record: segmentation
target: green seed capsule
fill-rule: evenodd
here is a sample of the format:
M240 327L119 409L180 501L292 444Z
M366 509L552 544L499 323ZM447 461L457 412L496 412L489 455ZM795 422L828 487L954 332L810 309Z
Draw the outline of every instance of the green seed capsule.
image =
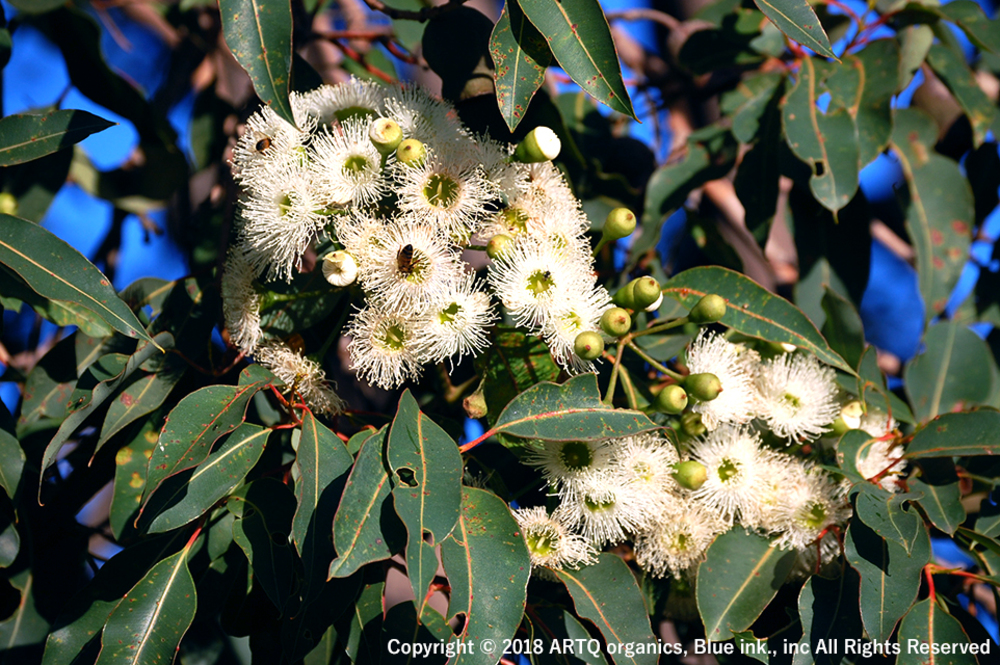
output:
M660 287L656 280L649 276L645 276L634 280L632 291L635 309L645 309L656 302L662 295Z
M497 234L488 241L486 249L487 255L492 259L496 259L513 244L514 240L510 236L503 234Z
M426 157L426 149L423 143L415 139L407 139L400 142L396 150L396 156L398 161L402 164L408 166L420 166Z
M589 361L594 360L600 357L604 350L604 342L602 337L598 333L591 331L586 331L579 334L575 340L574 349L577 356L584 360Z
M702 324L714 323L722 319L726 312L727 308L726 302L721 296L714 294L708 294L699 300L691 310L688 316L689 320L695 323Z
M637 309L634 297L635 280L629 282L617 291L612 298L614 303L620 307L633 310Z
M673 384L665 387L658 393L654 401L654 407L658 412L672 414L680 414L688 404L688 396L685 390L679 385Z
M687 412L681 416L681 428L684 433L690 437L696 437L704 435L707 431L707 427L702 422L700 414L693 412Z
M634 214L626 208L616 208L610 212L606 219L603 231L604 237L612 240L616 240L628 236L635 230L636 222L636 218Z
M690 395L697 400L704 402L716 399L723 389L721 382L716 375L710 373L690 374L685 381L685 387Z
M609 335L616 337L622 337L628 333L632 324L631 317L628 312L618 306L605 311L601 318L600 324L602 329Z
M378 118L372 124L369 131L369 135L372 142L381 155L387 155L395 151L403 140L402 130L396 122L388 118Z
M513 157L514 161L525 163L538 163L553 160L559 155L561 148L560 140L553 130L548 127L540 126L531 131L516 148Z
M691 460L678 463L674 465L675 471L673 475L674 479L683 487L690 490L697 490L702 486L707 478L707 468L699 462Z

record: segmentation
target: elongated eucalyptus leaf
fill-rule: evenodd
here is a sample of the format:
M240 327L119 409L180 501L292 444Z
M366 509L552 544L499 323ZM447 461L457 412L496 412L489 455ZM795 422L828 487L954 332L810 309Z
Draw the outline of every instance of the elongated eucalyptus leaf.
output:
M392 475L394 508L406 527L408 534L406 552L407 570L417 603L417 610L422 612L424 599L438 567L434 546L440 543L452 530L457 522L462 501L461 484L463 465L457 445L446 432L421 412L410 391L406 389L400 399L397 412L390 429L386 453L388 465ZM427 534L433 538L432 542L424 541Z
M0 623L0 644L5 645L5 653L10 653L18 647L25 647L43 643L49 630L49 623L39 612L36 598L37 580L31 568L27 568L7 578L7 583L19 593L20 597L10 616Z
M68 415L46 447L43 454L41 467L43 471L53 464L62 447L76 429L116 391L130 375L134 373L142 363L165 349L173 346L173 337L168 333L161 333L152 342L140 346L136 352L128 357L126 364L119 373L96 384L88 396L89 401L82 407Z
M654 641L640 590L630 569L619 557L609 553L601 553L596 564L583 567L579 570L559 570L553 572L566 587L572 598L577 615L592 622L602 634L608 643L627 644L648 643ZM631 654L621 650L611 654L615 665L654 665L659 661L656 654Z
M114 329L129 337L150 341L149 335L125 303L120 299L107 278L82 255L65 242L37 224L4 214L0 214L0 262L15 272L35 291L43 297L70 302L98 315Z
M90 135L110 127L115 124L82 110L59 110L44 114L15 114L0 119L0 166L8 166L33 160L62 149L69 147Z
M26 457L24 452L16 437L14 421L4 404L0 404L0 485L6 492L8 497L16 503L18 498L22 472Z
M367 563L387 559L402 548L405 543L405 533L402 525L392 508L389 477L383 458L383 449L386 434L384 429L364 441L347 481L333 524L333 537L337 558L330 563L329 577L347 577Z
M896 662L900 665L924 665L928 663L946 663L950 665L983 665L970 649L972 645L968 635L959 622L930 597L915 604L902 620L898 637L899 643L903 646ZM936 650L940 650L945 644L948 648L948 654L931 654Z
M830 649L828 639L859 639L864 635L859 610L859 576L855 570L845 566L842 574L833 579L828 579L820 575L811 576L800 592L798 602L799 617L802 624L803 636L799 643L808 646L800 649L793 659L794 664L804 663L820 665L838 665L847 659L846 649Z
M856 517L885 538L903 547L907 555L911 554L921 531L925 530L922 518L914 509L907 509L903 504L921 497L916 492L904 493L893 493L869 483L863 483L858 486L861 490L855 499Z
M547 382L540 383L520 394L502 412L494 428L498 432L519 437L555 441L591 441L632 435L658 428L656 424L640 412L610 407L602 402L595 374L584 374L573 378L561 385Z
M909 488L915 493L922 493L923 497L919 501L931 522L940 530L953 535L966 518L966 511L961 501L962 495L954 464L950 458L928 458L920 462L920 476L911 476L908 480ZM977 520L977 531L979 525Z
M113 436L136 420L158 408L162 404L183 375L184 369L181 362L171 362L168 366L157 372L139 378L120 392L110 405L102 427L98 447L102 446Z
M894 541L884 539L860 520L852 520L845 539L845 549L848 562L861 575L860 602L862 621L871 640L882 641L888 640L899 620L911 606L916 597L920 584L921 571L930 558L930 540L925 527L921 525L910 553Z
M528 19L547 40L552 53L559 64L574 81L595 98L613 109L631 117L635 117L630 98L623 82L617 54L608 23L598 0L576 0L572 2L561 2L557 0L517 0Z
M219 449L198 466L170 496L160 496L165 505L150 523L148 531L154 533L175 529L196 519L205 513L218 501L227 495L241 483L259 459L264 450L270 430L251 423L244 423L233 431Z
M247 557L255 578L278 610L283 613L294 590L295 578L294 554L289 539L290 528L295 508L295 500L286 485L272 478L262 478L242 487L227 500L227 508L238 517L233 526L233 538Z
M798 158L809 164L813 171L809 184L816 199L825 207L835 213L850 202L858 188L859 150L854 120L848 110L842 106L831 106L825 114L816 107L822 75L813 58L804 58L797 83L785 99L782 118L788 145Z
M1000 440L996 437L1000 429L1000 412L988 409L965 413L945 414L934 419L916 434L906 449L905 456L909 458L966 456L1000 454Z
M497 101L502 115L509 129L513 132L523 117L533 97L544 81L545 70L552 61L552 54L545 39L526 18L516 1L506 2L490 39L490 50L495 68L494 76Z
M150 460L144 497L144 505L166 478L197 465L207 458L215 441L243 423L248 403L255 393L265 387L266 383L262 380L245 385L231 386L216 385L203 388L188 395L171 411L160 435L158 444Z
M837 58L831 48L829 40L818 18L809 3L805 0L755 0L755 3L766 16L785 34L790 38L826 57Z
M926 61L934 71L950 90L968 118L973 130L974 143L977 148L986 140L986 136L997 117L998 112L994 104L978 84L974 75L966 63L964 58L942 44L934 44L929 50Z
M896 420L912 424L916 423L915 417L907 404L894 393L888 390L885 377L878 365L877 358L877 349L873 346L867 346L858 364L858 373L855 390L847 386L848 391L855 392L866 405L866 409L880 412L890 415Z
M996 363L986 342L970 329L955 321L945 321L929 327L924 338L925 351L907 362L904 372L904 385L915 415L919 422L924 422L940 414L963 410L987 403L995 389Z
M784 582L795 560L794 552L781 550L773 546L769 540L736 527L718 537L709 548L704 561L699 565L696 592L699 612L704 623L708 639L720 641L730 639L734 633L745 631L757 618Z
M289 100L291 66L292 62L292 20L290 3L286 0L220 0L219 4L225 40L237 61L249 74L257 95L281 117L292 125L296 125Z
M97 663L101 665L141 665L158 662L171 662L181 640L194 618L197 605L196 587L188 567L189 548L185 548L155 565L128 593L109 616L102 635L102 648Z
M925 302L925 317L928 321L943 311L968 258L974 219L973 195L968 181L961 173L957 163L933 150L937 140L937 126L931 118L920 110L910 109L896 109L892 145L894 154L899 158L907 184L906 224L916 255L916 264L920 290Z
M705 295L715 293L726 299L728 306L721 323L739 332L771 341L789 343L815 354L820 360L851 374L857 374L837 353L833 351L810 320L800 310L783 298L769 292L749 278L730 270L717 267L700 267L681 272L666 283L663 289L664 295L674 298L690 309Z
M463 486L461 512L456 528L441 543L442 562L452 588L446 619L451 620L461 613L465 615L465 623L461 633L453 638L453 643L478 645L474 650L461 650L450 665L492 665L500 658L504 640L512 638L524 615L527 585L531 566L526 547L518 526L505 503L491 492ZM494 650L488 652L480 647L485 639L493 640Z
M133 526L134 520L138 513L145 484L149 459L156 445L163 418L165 413L162 409L140 422L133 425L128 442L116 452L115 460L116 465L109 519L112 532L118 539Z
M318 421L311 412L307 411L302 415L302 431L296 451L295 464L298 474L295 485L296 508L291 527L292 540L303 562L305 579L302 597L305 606L323 593L330 562L335 556L330 530L333 523L339 498L354 460L339 437Z

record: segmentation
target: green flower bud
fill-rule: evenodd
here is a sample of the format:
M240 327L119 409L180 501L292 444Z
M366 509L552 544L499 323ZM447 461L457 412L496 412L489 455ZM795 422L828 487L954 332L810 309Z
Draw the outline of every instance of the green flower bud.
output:
M637 309L634 297L635 280L629 282L615 293L612 299L615 304L623 308L635 310Z
M554 160L559 154L561 149L561 141L553 130L548 127L542 126L534 128L517 147L513 154L513 161L525 163L537 163Z
M626 208L617 208L608 213L603 230L604 237L611 240L616 240L628 236L634 231L636 224L636 218L634 214Z
M635 309L642 309L644 310L662 300L662 292L659 285L656 280L649 276L645 276L632 281L634 285L632 290Z
M495 259L499 256L511 246L513 245L514 241L510 236L503 234L497 234L488 241L486 249L487 254L491 259Z
M710 373L690 374L685 380L684 384L691 397L703 402L710 401L716 399L723 389L720 380L716 375Z
M707 478L707 468L699 462L691 460L678 463L674 465L675 471L673 474L674 479L683 487L690 490L697 490L702 486Z
M704 435L707 431L707 427L702 422L700 414L693 412L687 412L681 416L681 428L684 433L690 437L696 437Z
M398 161L405 166L418 166L422 164L426 156L426 149L423 143L415 139L406 139L400 142L396 150L396 156Z
M852 401L842 407L840 414L833 424L833 433L840 436L852 429L858 429L864 412L863 407L859 401Z
M602 329L609 335L615 337L622 337L628 333L632 324L631 317L627 311L618 307L607 309L603 314L600 323Z
M689 320L695 323L701 324L705 324L717 322L725 315L727 308L726 302L721 296L714 294L708 294L699 300L691 310L688 316Z
M591 331L586 331L579 334L575 340L574 349L577 356L584 360L589 361L594 360L600 357L604 350L604 340L598 333Z
M680 414L688 404L688 397L686 391L679 385L673 384L665 387L657 394L654 403L654 407L658 412L672 414Z
M476 391L463 400L463 407L468 417L475 419L481 418L486 416L488 412L488 408L483 391L482 383Z
M13 195L7 192L2 192L0 195L0 213L11 215L16 215L18 211L18 201Z
M369 132L370 139L380 154L387 155L395 151L402 141L403 137L401 129L397 123L391 119L382 117L377 119L371 124Z

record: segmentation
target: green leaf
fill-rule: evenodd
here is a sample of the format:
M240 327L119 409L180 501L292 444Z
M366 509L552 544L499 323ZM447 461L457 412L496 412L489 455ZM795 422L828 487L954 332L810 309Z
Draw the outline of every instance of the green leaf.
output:
M289 542L290 527L296 504L293 496L285 484L273 478L262 478L242 487L227 500L227 508L238 517L233 526L234 540L243 551L249 562L255 579L278 610L282 614L294 591L295 579L294 553Z
M955 0L957 1L930 8L947 20L958 25L975 45L994 54L1000 54L1000 35L997 31L997 20L988 18L984 13L983 8L971 0Z
M987 403L993 393L995 380L994 371L995 363L987 343L975 333L957 321L944 321L929 328L924 337L925 351L908 362L903 373L905 389L918 421L925 422L940 414L968 409L974 406Z
M167 361L169 365L162 370L139 378L131 383L111 402L101 430L98 448L102 446L113 436L138 419L160 407L183 375L184 365L178 361L170 362L176 356L170 356Z
M855 371L838 355L830 347L813 324L800 310L786 300L771 293L747 277L730 270L714 267L700 267L681 272L664 284L663 295L674 298L690 309L704 296L711 293L718 294L727 300L728 307L721 323L741 333L775 342L789 343L812 353L824 362L854 375Z
M397 412L390 428L385 459L392 474L392 494L395 511L406 526L408 534L406 552L407 572L421 613L424 608L424 599L438 567L435 549L453 529L458 519L462 500L461 487L463 464L457 445L446 432L421 412L410 391L406 389L400 399ZM425 538L429 534L433 540L426 543Z
M60 0L13 0L10 4L22 12L29 14L35 14L47 12L66 4Z
M9 166L30 161L69 147L90 135L101 131L116 124L82 110L58 110L42 115L25 113L12 115L0 119L0 166Z
M129 442L119 449L115 458L116 464L109 518L111 529L116 539L120 539L127 530L132 528L133 523L141 504L141 499L145 486L148 463L157 442L164 411L161 410L141 423Z
M908 511L902 506L905 502L919 498L917 492L905 493L894 493L883 489L871 483L859 483L856 487L860 489L855 501L855 506L857 517L876 532L903 548L908 556L912 553L920 532L925 531L922 519L916 510Z
M755 3L766 16L785 34L790 38L824 56L836 59L828 38L812 8L806 0L755 0Z
M127 548L115 555L98 570L93 580L66 602L56 619L47 638L42 661L42 665L69 665L73 663L89 643L99 637L108 618L129 592L164 555L174 552L170 548L170 539L154 537Z
M962 496L953 461L948 458L931 458L922 461L920 465L920 475L916 477L911 476L907 482L912 492L924 494L919 502L930 520L938 529L952 535L965 520L966 512L961 502Z
M782 140L781 116L779 108L780 88L768 102L760 120L760 128L754 145L743 157L733 183L737 195L744 207L746 226L762 248L766 244L777 207L779 195L780 161L781 152L773 148ZM734 123L742 116L738 115L734 117Z
M531 564L520 528L503 501L491 493L477 488L463 487L461 512L457 525L451 534L441 542L442 563L452 589L447 614L448 621L463 613L465 622L461 633L452 638L451 645L473 644L477 647L470 651L464 648L449 665L494 665L502 654L504 641L513 637L524 615L527 585L530 574ZM487 654L480 647L485 639L491 639L499 648Z
M686 153L681 161L668 164L656 170L647 183L642 219L642 234L633 243L630 253L633 259L656 246L662 225L667 217L682 206L691 192L711 180L721 178L731 170L737 154L738 144L730 131L721 130L712 134L695 134L688 138Z
M482 12L470 7L458 7L433 17L427 24L422 37L422 54L431 69L441 77L441 97L454 102L466 101L473 97L482 96L485 109L494 114L489 102L494 94L494 73L490 51L490 41L494 26L492 21Z
M997 116L995 105L980 88L972 72L966 64L964 58L942 44L934 44L927 53L927 62L952 93L972 124L974 144L977 148L986 140L986 136Z
M1000 535L1000 506L992 502L988 496L981 501L979 513L975 520L974 531L984 536L991 538L995 538Z
M795 551L784 551L772 546L769 540L736 527L716 538L707 551L706 558L698 567L696 590L698 609L705 626L707 639L722 642L731 638L733 633L747 630L775 595L787 577L796 558Z
M92 337L103 337L112 334L113 330L99 315L75 303L62 300L51 300L37 294L17 275L4 266L0 264L0 291L7 302L13 299L19 300L28 305L39 315L60 327L77 326L85 334Z
M630 117L635 118L635 114L622 78L618 57L607 20L597 0L577 0L571 3L554 0L517 0L528 19L547 40L552 53L559 64L574 81L597 100Z
M838 465L853 483L859 483L865 480L859 469L863 461L869 453L867 449L879 442L877 437L873 437L863 430L857 429L845 432L838 441L836 448L836 456Z
M920 526L911 554L907 554L903 547L890 540L885 540L860 520L852 520L845 539L846 556L849 563L861 575L860 602L862 621L871 640L884 641L889 639L899 620L915 600L920 586L921 571L930 558L930 541L926 528Z
M179 643L194 619L197 602L196 588L188 566L189 548L185 549L159 562L125 596L108 618L102 636L102 649L96 665L142 665L155 662L171 662L175 656Z
M538 653L531 653L531 662L535 665L608 665L602 651L581 649L563 650L563 640L574 640L578 639L589 640L591 636L583 625L570 612L559 607L547 607L538 605L528 617L531 629L530 640L540 639L548 643L558 643L560 648L540 649Z
M809 182L812 193L823 206L835 213L850 202L858 188L859 158L859 145L854 120L847 109L832 102L826 113L822 113L817 106L823 70L818 71L814 58L804 58L797 83L785 99L782 118L788 145L798 158L809 165L813 172Z
M966 650L971 644L968 636L960 623L946 611L932 598L928 598L915 604L902 620L899 631L898 642L903 647L896 661L898 665L924 665L928 663L937 663L951 665L979 665L976 656L968 652L962 653L963 646ZM950 647L949 653L930 655L933 648Z
M68 301L92 312L104 319L111 327L129 337L150 340L149 336L129 308L117 295L107 278L79 252L47 230L31 222L0 213L0 261L16 273L41 296L52 299Z
M282 118L294 126L295 122L289 100L289 79L292 61L292 21L291 8L288 0L220 0L219 4L225 40L237 61L249 75L258 96Z
M74 153L71 149L54 153L28 163L8 168L3 189L12 194L17 200L17 217L37 223L41 222L55 197L67 180Z
M195 468L191 474L184 474L182 482L178 482L174 492L162 491L158 497L164 505L156 514L148 529L150 533L162 532L180 527L198 518L239 485L257 462L262 454L271 430L249 423L243 423L231 433L221 447Z
M308 273L296 274L290 283L280 281L268 283L264 288L260 310L261 324L262 328L275 335L298 333L323 321L340 305L345 297L346 291L333 288L324 278L321 270L315 270Z
M855 119L859 144L859 163L862 168L871 162L886 149L891 138L893 123L891 101L899 86L900 50L895 39L878 39L870 42L855 56L845 59L845 65L854 67L863 73L861 93L856 104L849 109Z
M170 413L149 463L144 500L144 505L166 478L199 464L209 456L213 445L220 437L234 430L243 423L249 401L256 392L267 387L263 380L246 385L233 386L217 385L207 386L185 396Z
M562 385L544 381L523 392L504 409L493 428L498 432L523 438L555 441L592 441L632 435L659 428L642 412L623 409L615 409L602 402L595 374L583 374L572 378Z
M552 570L553 574L563 583L573 599L576 615L592 622L604 637L607 643L626 644L650 643L655 641L651 631L640 589L631 570L618 556L608 553L601 553L596 564L586 566L578 570ZM610 655L616 665L655 665L658 661L657 654L628 654L624 649Z
M873 346L868 346L862 356L858 366L858 377L853 388L845 388L850 392L855 392L866 405L866 409L874 409L891 416L897 420L915 425L916 421L908 405L887 388L885 377L877 363L877 349Z
M813 654L806 657L805 662L820 665L839 665L849 659L842 648L829 649L830 640L860 639L863 635L863 628L859 611L859 592L860 580L856 571L849 567L845 567L842 574L831 580L818 575L812 575L799 593L798 608L803 634L800 645L808 645L808 648L800 648L799 654Z
M389 476L383 460L383 448L386 436L384 427L379 433L368 438L362 446L349 477L333 522L333 539L337 557L330 564L329 577L348 577L365 564L386 559L402 549L405 542L402 525L391 507Z
M36 597L37 591L36 580L32 570L28 568L6 579L5 583L20 593L20 599L10 616L0 623L0 644L4 645L5 652L9 654L16 648L43 643L49 630L49 623L39 612Z
M488 408L487 417L490 423L494 424L505 406L521 392L542 381L554 381L559 377L560 369L553 360L546 344L536 336L528 336L522 331L498 326L494 338L494 343L476 359L476 370L484 379L482 387Z
M545 70L552 62L552 54L544 38L526 18L515 0L506 2L490 39L490 50L495 67L494 77L497 101L502 115L509 129L513 132L524 115L533 97L544 81Z
M291 531L292 539L301 557L306 561L308 547L317 547L319 540L327 540L327 528L332 522L334 511L326 508L336 505L336 497L326 491L338 489L331 486L349 471L354 461L344 444L331 430L318 421L310 411L305 411L302 418L302 433L296 450L295 467L299 473L294 487L297 503Z
M823 336L828 342L833 350L852 366L858 366L865 349L865 341L862 320L853 305L846 299L827 287L822 300L822 306L826 316L822 331Z
M922 429L918 431L906 449L905 457L912 458L966 456L1000 454L1000 442L996 435L1000 428L1000 412L988 409L983 409L967 413L944 414L931 421Z
M732 115L732 133L742 143L752 143L757 136L761 125L761 120L770 102L780 90L781 86L785 79L785 74L777 72L765 72L750 75L741 81L734 90L721 94L720 109L724 115Z
M379 663L382 646L380 638L383 619L383 605L384 581L365 585L351 610L336 623L341 647L352 663L363 665ZM321 665L329 665L330 660L325 660Z
M15 424L5 405L0 402L0 486L6 491L7 495L16 505L19 493L22 472L26 459L25 454L15 434Z
M87 396L90 400L83 406L75 410L66 417L55 434L46 447L42 459L41 468L43 472L53 464L62 447L76 429L116 391L146 360L165 349L173 347L173 337L168 333L162 333L148 344L143 344L130 356L120 373L103 380L96 384Z
M942 312L968 258L974 214L973 194L967 179L963 177L958 164L934 151L937 138L937 126L929 116L916 109L896 109L892 147L901 164L907 183L906 226L915 250L919 285L925 304L925 319L929 320Z

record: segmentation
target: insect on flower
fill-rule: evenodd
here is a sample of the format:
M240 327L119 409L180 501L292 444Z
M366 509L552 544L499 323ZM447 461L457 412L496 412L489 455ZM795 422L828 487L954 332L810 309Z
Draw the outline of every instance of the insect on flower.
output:
M407 244L398 251L396 258L398 272L404 275L409 275L413 273L414 269L414 249L412 244Z
M263 136L255 145L255 150L260 153L264 152L270 148L272 144L272 139L267 136Z

